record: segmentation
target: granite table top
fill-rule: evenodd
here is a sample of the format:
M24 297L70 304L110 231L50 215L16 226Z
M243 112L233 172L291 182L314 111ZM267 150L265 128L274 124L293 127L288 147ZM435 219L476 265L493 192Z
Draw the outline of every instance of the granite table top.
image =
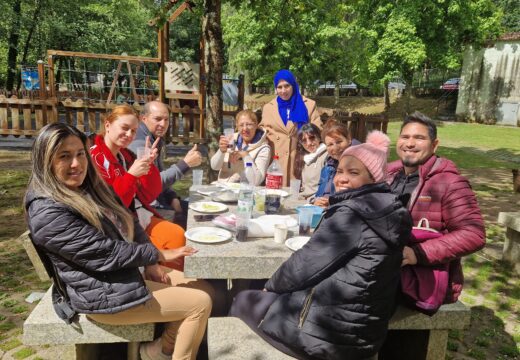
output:
M186 245L190 245L199 250L196 254L185 258L184 272L186 277L204 279L268 279L293 252L283 244L276 243L273 238L263 237L265 238L247 238L247 241L239 242L233 238L223 243L209 244L198 243L188 240ZM282 208L279 215L291 215L297 219L296 206L305 204L305 200L299 200L289 197L283 201ZM217 227L210 221L195 221L194 216L196 212L190 209L188 213L187 230L202 226ZM288 238L296 235L297 227L289 230ZM227 204L231 214L236 210L236 204ZM253 218L264 214L253 213Z

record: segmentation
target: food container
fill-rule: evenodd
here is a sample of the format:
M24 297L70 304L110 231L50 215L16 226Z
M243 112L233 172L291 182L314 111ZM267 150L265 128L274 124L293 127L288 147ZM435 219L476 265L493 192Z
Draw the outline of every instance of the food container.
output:
M321 218L324 209L318 206L312 205L302 205L304 206L299 206L295 209L299 214L299 210L302 208L312 209L313 213L311 225L311 228L315 228L318 224Z

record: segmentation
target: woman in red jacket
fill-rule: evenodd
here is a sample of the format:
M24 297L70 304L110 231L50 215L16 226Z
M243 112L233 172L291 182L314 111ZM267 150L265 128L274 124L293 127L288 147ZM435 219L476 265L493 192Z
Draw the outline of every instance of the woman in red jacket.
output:
M183 254L175 263L162 264L183 271L184 256L192 255L195 250L189 247L185 247L185 241L184 230L179 226L163 219L149 204L155 200L162 190L160 174L153 162L157 154L156 143L150 147L150 154L139 159L127 148L134 139L138 125L138 117L133 108L127 105L121 105L115 107L105 120L103 135L97 135L94 139L94 144L90 149L92 158L97 167L102 178L111 186L122 201L138 218L141 225L146 231L152 242L159 249L178 249Z

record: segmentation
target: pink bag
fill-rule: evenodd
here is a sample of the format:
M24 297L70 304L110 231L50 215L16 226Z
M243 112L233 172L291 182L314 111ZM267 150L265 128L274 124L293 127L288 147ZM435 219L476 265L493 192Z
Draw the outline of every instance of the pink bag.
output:
M442 264L433 266L408 265L401 268L401 288L405 303L421 312L431 316L436 312L443 303L447 292L449 275L448 264ZM429 227L428 219L424 218L419 221L418 227L413 227L412 232L411 245L442 236L443 234Z

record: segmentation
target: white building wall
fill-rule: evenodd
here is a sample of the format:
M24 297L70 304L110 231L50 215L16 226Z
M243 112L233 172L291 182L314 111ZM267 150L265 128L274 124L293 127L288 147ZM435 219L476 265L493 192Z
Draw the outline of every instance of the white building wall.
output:
M477 50L471 47L465 51L456 114L461 117L469 120L488 123L497 123L507 125L520 125L520 40L516 41L499 41L491 47Z

